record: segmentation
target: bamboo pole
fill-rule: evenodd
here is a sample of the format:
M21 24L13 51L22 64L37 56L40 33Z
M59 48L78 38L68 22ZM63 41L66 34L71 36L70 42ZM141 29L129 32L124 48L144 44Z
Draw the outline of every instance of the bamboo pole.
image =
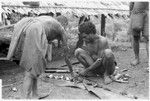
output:
M0 30L11 27L12 27L16 24L13 24L9 25L0 27Z
M108 10L121 11L129 12L129 10L121 9L111 9L105 8L91 7L77 7L63 6L44 6L34 7L26 6L12 5L2 5L2 7L17 7L22 8L20 7L33 8L58 8L69 9L67 8L72 9L88 9L101 10Z

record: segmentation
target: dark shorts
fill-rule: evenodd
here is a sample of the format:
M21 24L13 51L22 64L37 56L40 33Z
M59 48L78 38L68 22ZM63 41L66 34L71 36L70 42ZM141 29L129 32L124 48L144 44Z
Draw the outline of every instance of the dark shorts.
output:
M103 75L106 71L107 75L112 75L114 73L115 69L115 67L117 64L113 54L111 55L113 56L109 57L105 56L105 53L104 56L102 59L102 61L101 65L96 68L93 72L99 75Z
M145 17L144 18L144 22L143 29L138 31L134 30L131 28L131 30L130 30L132 34L134 37L138 37L142 36L146 38L148 41L149 37L149 16L148 12L145 13L147 13Z

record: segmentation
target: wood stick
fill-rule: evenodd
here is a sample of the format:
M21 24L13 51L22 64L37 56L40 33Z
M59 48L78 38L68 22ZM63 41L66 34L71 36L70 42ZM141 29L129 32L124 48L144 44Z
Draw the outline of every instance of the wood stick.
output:
M68 70L45 70L45 73L70 73L70 71Z
M12 85L23 83L23 81L19 82L20 83L16 82L11 84L3 85L2 88L7 87L14 86Z
M1 27L0 26L0 30L11 27L12 27L16 24L12 24L10 25L5 26Z
M68 70L68 68L63 68L59 67L61 68L46 68L46 70Z
M81 63L77 61L77 62L72 63L71 65L79 64ZM67 66L67 64L66 64L64 65L60 66L63 67Z

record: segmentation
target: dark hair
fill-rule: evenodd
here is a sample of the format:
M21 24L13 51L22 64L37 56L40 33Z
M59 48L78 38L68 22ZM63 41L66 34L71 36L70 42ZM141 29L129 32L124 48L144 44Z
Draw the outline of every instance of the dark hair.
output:
M80 27L78 28L80 33L90 34L91 33L96 34L96 30L95 26L92 22L89 21L85 22L78 26Z
M53 17L54 15L54 13L53 12L49 12L48 15Z
M62 14L60 12L56 12L56 17L60 16Z
M90 21L90 16L87 17L83 15L83 16L80 17L78 25L79 25L84 22Z

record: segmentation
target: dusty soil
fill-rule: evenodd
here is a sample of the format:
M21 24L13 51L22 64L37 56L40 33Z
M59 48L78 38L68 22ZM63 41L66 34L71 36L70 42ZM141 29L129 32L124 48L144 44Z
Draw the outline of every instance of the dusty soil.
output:
M101 98L109 99L113 99L112 95L116 94L121 95L131 95L135 97L133 98L144 99L149 99L149 72L146 70L148 66L148 63L146 51L143 42L140 46L140 57L141 63L135 67L130 65L130 61L134 59L134 57L133 50L129 47L127 47L131 45L128 42L123 49L119 48L114 49L114 53L118 64L119 69L117 70L122 74L128 74L132 77L129 79L129 83L121 83L113 82L110 84L104 86L110 89L110 91L103 90L102 88L97 88L96 90L100 93L108 93L111 95L104 96ZM61 84L66 83L66 81L50 79L49 78L45 78L46 75L51 75L48 73L43 73L38 80L38 92L40 95L44 95L49 93L49 96L44 99L98 99L94 96L90 95L87 91L83 89L79 89L68 87L61 87L56 84ZM0 61L0 79L2 79L2 98L5 99L20 99L21 95L22 87L22 83L24 75L24 70L20 67L15 64L15 63L8 61ZM64 60L63 59L59 57L55 57L54 61L48 65L49 68L54 67L58 67L58 68L65 64ZM82 65L78 64L74 65L73 64L74 70L76 70L82 67ZM96 82L102 83L102 79L93 78L93 80L98 81ZM10 90L14 87L18 88L16 92L12 90ZM64 75L69 76L69 74L52 74L55 75ZM78 61L74 58L71 59L72 62L76 61ZM125 69L127 69L127 71L123 72L121 71Z

